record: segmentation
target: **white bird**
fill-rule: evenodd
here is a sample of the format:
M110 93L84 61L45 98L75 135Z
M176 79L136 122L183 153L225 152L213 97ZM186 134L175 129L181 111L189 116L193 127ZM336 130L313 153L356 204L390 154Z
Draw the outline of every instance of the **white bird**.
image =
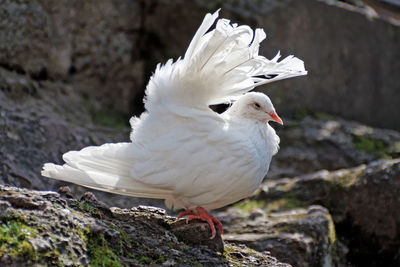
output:
M207 14L191 42L183 58L173 62L170 58L164 66L158 65L146 88L145 106L146 110L139 118L133 117L130 121L132 127L131 142L109 144L87 147L79 151L70 151L62 156L65 162L63 166L47 163L43 166L42 175L99 190L130 196L165 199L167 207L187 210L180 213L178 217L189 215L187 220L198 219L207 221L212 231L212 239L216 233L214 222L218 226L222 235L222 225L216 218L207 214L210 210L219 208L250 196L258 187L267 173L272 156L278 152L279 138L268 122L273 121L283 124L269 98L263 93L247 93L255 87L278 80L307 74L303 61L293 56L289 56L278 62L279 52L271 61L258 54L259 44L266 36L262 29L253 30L249 27L232 24L226 19L218 19L215 29L208 31L218 17L218 11L213 14ZM219 114L211 110L209 106L221 103L234 103L224 113Z

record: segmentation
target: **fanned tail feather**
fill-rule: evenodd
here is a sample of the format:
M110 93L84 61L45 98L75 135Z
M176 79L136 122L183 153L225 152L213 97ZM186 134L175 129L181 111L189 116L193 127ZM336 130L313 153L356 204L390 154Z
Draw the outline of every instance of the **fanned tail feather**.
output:
M156 187L136 180L130 176L130 171L134 163L134 159L130 157L130 149L131 143L118 143L116 144L107 144L97 147L89 147L85 148L80 151L71 151L63 155L63 158L66 163L62 166L49 163L44 164L43 169L41 174L47 177L77 184L94 189L109 192L125 195L150 198L166 198L171 194L171 190Z
M259 45L267 37L262 29L253 30L247 26L238 26L225 19L219 19L216 24L216 28L207 32L218 16L218 11L213 14L207 14L191 42L183 59L179 59L174 63L170 59L164 66L158 65L156 70L150 81L146 91L146 109L149 111L161 105L165 106L172 105L184 106L194 108L203 108L209 105L231 102L235 100L243 94L258 86L275 81L288 78L307 74L303 61L293 56L289 56L278 62L280 52L271 60L259 55Z

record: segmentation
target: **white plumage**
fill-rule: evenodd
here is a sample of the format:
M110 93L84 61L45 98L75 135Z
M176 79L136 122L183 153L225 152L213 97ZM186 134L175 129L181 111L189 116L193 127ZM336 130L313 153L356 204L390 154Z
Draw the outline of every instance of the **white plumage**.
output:
M256 29L254 33L250 27L231 24L225 19L219 19L216 24L216 28L207 32L218 16L218 11L213 14L207 14L186 51L184 58L174 62L170 59L164 66L159 64L146 89L145 107L146 111L140 117L131 119L132 131L131 142L111 144L85 148L80 151L71 151L62 156L65 162L63 166L48 163L44 165L42 175L100 190L132 196L165 199L168 206L191 209L200 206L208 210L221 207L249 196L260 184L267 172L272 157L278 150L279 138L268 124L269 120L280 121L268 97L260 93L247 93L255 87L274 81L306 74L303 61L291 55L278 63L279 53L271 61L258 54L259 44L266 37L263 29ZM234 103L229 109L221 115L212 111L208 106L220 103Z

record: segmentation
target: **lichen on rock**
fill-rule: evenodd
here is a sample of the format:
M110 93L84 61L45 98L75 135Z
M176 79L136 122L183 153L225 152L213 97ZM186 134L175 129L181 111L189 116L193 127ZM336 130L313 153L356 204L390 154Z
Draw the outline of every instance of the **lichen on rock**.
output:
M159 208L142 206L130 209L110 208L100 201L91 193L87 193L79 200L69 197L64 198L59 193L48 191L35 191L0 185L0 266L12 266L23 264L33 265L38 264L57 266L143 266L147 265L182 266L232 266L259 265L275 267L289 266L278 261L270 255L254 251L247 247L227 243L225 248L230 251L225 250L220 236L212 240L209 239L211 233L207 224L196 220L187 225L184 220L179 220L166 214L165 210Z
M400 198L400 158L375 161L352 168L333 171L321 171L289 179L285 178L266 181L262 190L254 198L258 201L266 202L279 200L288 196L295 197L305 205L322 205L328 209L336 226L338 233L345 242L354 249L350 249L348 256L356 262L363 264L371 263L389 265L398 262L399 255L400 237L399 233L400 217Z
M338 245L336 237L334 223L327 209L320 206L311 206L304 208L285 207L281 206L278 210L272 211L266 206L259 211L255 210L257 215L245 213L234 206L219 214L223 223L228 227L223 240L239 244L244 244L257 251L264 252L268 251L273 256L294 266L323 266L325 261L332 266L338 265L338 261L335 255Z

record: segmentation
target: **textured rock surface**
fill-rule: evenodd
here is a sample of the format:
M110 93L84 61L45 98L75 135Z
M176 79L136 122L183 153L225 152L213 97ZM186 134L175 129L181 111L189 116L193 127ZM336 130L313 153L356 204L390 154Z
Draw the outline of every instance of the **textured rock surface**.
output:
M151 59L154 64L168 58L175 58L182 56L198 24L201 20L204 9L211 12L222 6L222 15L236 22L264 28L267 34L266 44L261 47L261 53L272 58L279 49L283 55L294 54L304 60L309 73L307 77L292 79L265 86L265 92L271 96L278 111L289 114L299 110L317 110L335 114L351 119L355 119L379 127L400 129L400 121L388 119L398 111L397 104L400 99L400 92L396 74L400 72L399 53L400 28L386 22L371 19L364 11L351 8L344 8L331 4L337 1L306 0L302 1L284 0L273 0L255 1L251 0L231 1L217 1L197 0L196 4L178 1L154 1L154 5L146 19L145 29L148 37L152 36L151 49L156 51ZM144 71L153 71L153 67ZM159 27L160 23L166 27ZM172 38L179 35L179 39Z
M143 75L140 60L133 60L141 50L138 38L140 34L141 22L145 13L141 9L140 3L136 1L90 1L86 2L76 1L11 1L3 0L1 6L0 63L2 67L32 77L37 80L44 81L57 79L73 87L76 92L86 92L92 96L102 98L106 105L112 105L114 109L127 112L131 109L131 102L138 90L143 90Z
M326 209L320 206L310 206L305 209L290 207L286 205L289 203L279 203L280 211L273 211L278 203L271 203L257 207L255 202L246 202L241 205L236 205L225 212L218 214L227 229L224 236L225 241L244 244L258 251L262 252L268 251L275 257L294 266L338 266L343 255L338 255L339 249L336 239L335 228L331 217ZM285 211L281 210L284 208L288 209ZM250 206L254 203L254 207Z
M394 114L398 113L398 103L400 99L400 86L396 77L400 70L400 63L397 59L400 55L400 27L378 20L371 19L365 14L349 9L339 7L333 4L338 1L327 1L306 0L302 1L278 1L284 3L269 11L249 18L255 20L258 25L266 29L268 45L260 47L263 54L272 56L274 52L279 50L284 54L294 54L305 61L306 67L310 74L306 77L284 81L266 86L265 92L271 96L278 111L285 112L293 112L297 110L318 110L342 116L349 119L354 119L378 127L390 128L400 130L400 120L391 119Z
M44 162L55 162L62 163L61 155L67 151L80 149L86 146L127 140L129 135L129 128L115 128L105 127L92 124L90 117L84 117L89 112L82 112L82 117L76 118L74 112L67 114L61 112L66 112L69 102L71 110L75 108L88 110L78 103L82 102L71 95L64 95L58 91L45 92L41 90L36 92L33 96L23 93L18 96L25 99L9 99L9 92L0 92L0 163L0 184L5 184L43 190L55 189L66 183L41 177L40 171ZM107 202L127 207L131 207L136 204L133 199L104 193L99 193ZM60 104L58 113L53 99L65 99L68 103ZM74 185L70 186L75 193L84 193L84 188ZM16 79L20 82L22 78L19 75ZM60 100L57 100L57 103L64 103Z
M159 265L168 266L259 266L284 267L289 265L281 263L266 253L261 253L243 246L226 243L224 248L221 238L209 239L211 232L204 222L191 222L194 233L190 236L198 238L189 240L183 238L188 231L188 227L182 227L183 220L178 221L174 218L167 216L164 210L157 208L140 206L132 209L109 208L103 203L97 201L93 194L87 193L79 201L72 198L63 198L57 193L49 191L33 191L0 185L0 266L32 265L37 264L68 266L135 266Z
M39 172L43 162L61 163L61 155L67 151L107 142L124 141L128 139L127 121L132 112L140 113L142 109L142 93L148 78L157 63L171 57L176 58L183 53L206 9L215 10L218 5L208 1L187 2L177 1L143 1L103 0L99 3L91 1L14 1L2 0L0 7L0 138L1 183L44 190L54 189L63 184L40 177ZM368 128L360 130L368 132L359 134L360 125L337 121L304 119L301 123L285 121L285 127L278 130L282 141L281 150L272 163L269 178L296 176L323 168L330 170L349 167L377 159L376 150L383 150L388 155L399 137L391 132ZM306 23L304 27L315 27L308 19L303 21L298 17L306 12L297 2L287 1L240 1L236 4L224 3L223 15L243 23L265 27L270 38L262 53L269 55L280 48L285 52L289 46L312 67L322 65L315 61L321 59L314 54L319 49L312 49L312 56L308 56L310 36L297 36L305 31L297 31L297 24ZM286 94L285 106L294 106L290 98L307 101L312 94L299 86L307 80L302 79L287 82L298 84L289 90L285 90L286 81L279 83L282 90L269 90L267 94ZM308 15L319 14L319 9L330 16L329 10L347 18L350 12L315 1L307 0L305 6L310 8ZM109 204L128 207L139 203L122 197L104 195ZM368 27L392 28L381 21L367 22ZM273 95L272 99L278 106L283 97ZM384 41L388 30L376 31ZM277 23L292 15L296 16L287 23ZM325 44L324 58L337 51L328 51ZM356 14L357 22L366 20L362 15ZM94 124L115 127L111 129L94 126ZM352 75L352 79L362 79L363 75ZM338 73L332 72L329 77L341 77ZM73 191L84 192L73 185ZM329 66L336 65L343 62L331 62ZM119 112L125 113L126 117L121 119ZM289 34L282 30L283 26L287 27ZM326 95L317 87L321 97ZM391 94L390 99L396 99L396 94ZM335 30L340 32L343 28L338 26ZM308 96L301 98L300 91ZM393 70L391 61L386 60ZM351 105L345 110L350 113ZM298 40L293 48L294 39ZM299 13L292 11L299 8ZM314 82L315 76L309 78Z
M400 264L400 209L400 159L374 161L367 165L361 165L355 168L345 169L330 172L325 170L311 174L298 177L266 181L264 186L260 193L256 195L256 199L264 201L268 203L288 198L300 205L318 204L328 208L336 225L338 235L345 239L349 248L349 259L359 266L395 266Z
M396 131L371 127L358 122L350 121L320 113L308 115L299 113L299 120L285 120L285 125L276 130L281 139L280 150L273 160L267 178L287 177L291 177L316 171L321 169L334 170L341 168L348 168L382 158L391 158L400 156L400 133Z

